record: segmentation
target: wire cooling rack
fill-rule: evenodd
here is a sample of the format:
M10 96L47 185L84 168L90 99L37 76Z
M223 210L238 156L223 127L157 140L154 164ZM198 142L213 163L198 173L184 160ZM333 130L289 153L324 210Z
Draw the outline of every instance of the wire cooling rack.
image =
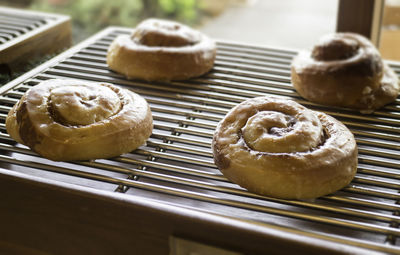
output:
M0 7L0 62L1 72L4 72L5 66L9 69L16 69L22 65L40 56L47 54L51 54L69 46L71 42L71 33L70 20L69 16L56 14L32 11L18 9L16 8Z
M399 159L400 137L399 100L370 115L363 115L351 110L317 105L300 98L292 87L290 77L290 64L297 51L219 41L215 65L211 72L204 76L186 81L163 83L128 80L116 73L109 70L105 61L108 46L117 35L131 33L130 28L110 27L41 66L0 88L0 149L4 152L0 157L0 167L13 171L54 181L84 186L103 191L122 193L126 196L138 196L174 206L246 221L258 226L278 226L290 232L309 234L317 238L378 251L399 253L400 220L399 213L400 163ZM349 186L333 194L310 201L282 200L253 194L228 181L214 165L210 146L215 127L231 107L246 99L264 95L272 95L290 98L310 108L325 112L340 120L354 133L359 149L359 167L355 178ZM53 162L42 158L24 146L14 143L5 130L5 118L14 103L31 87L44 80L54 78L77 79L112 83L129 89L143 96L150 103L154 120L154 132L145 145L130 153L111 159L80 162ZM396 72L400 72L400 63L389 62Z

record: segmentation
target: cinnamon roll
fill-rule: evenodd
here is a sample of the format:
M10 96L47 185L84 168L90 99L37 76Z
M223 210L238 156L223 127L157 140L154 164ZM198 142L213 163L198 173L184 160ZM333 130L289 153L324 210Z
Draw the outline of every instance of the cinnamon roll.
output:
M310 199L322 196L337 191L350 183L356 173L357 165L357 147L353 134L340 122L332 117L321 112L312 111L293 101L274 97L258 97L243 102L231 109L219 123L214 134L212 145L215 164L228 179L253 193L284 199Z
M373 44L366 38L360 35L352 33L335 33L323 37L317 45L315 45L312 51L301 51L294 59L292 63L292 82L294 87L301 96L313 102L335 106L339 106L358 109L363 113L369 113L393 101L397 98L399 91L398 77L390 67L382 61L380 54Z
M136 78L151 81L159 81L182 80L202 75L210 70L213 66L216 54L216 46L214 41L205 35L182 24L176 22L156 19L149 19L140 23L136 28L131 35L120 35L113 41L108 50L107 57L107 63L110 69L122 74L129 78Z
M10 111L6 119L7 132L19 143L26 145L43 157L56 161L85 160L101 158L108 158L132 151L145 142L152 132L152 117L150 109L145 99L135 93L115 86L111 84L69 80L54 79L42 82L28 90Z

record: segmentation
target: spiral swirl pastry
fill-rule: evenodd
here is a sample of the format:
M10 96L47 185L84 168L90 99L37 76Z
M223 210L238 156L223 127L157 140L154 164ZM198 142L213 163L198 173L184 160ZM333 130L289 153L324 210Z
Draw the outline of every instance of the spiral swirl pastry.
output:
M218 125L214 134L212 145L215 164L228 179L254 193L284 199L311 199L331 193L340 189L349 184L355 174L357 167L357 146L353 135L343 124L332 117L320 112L310 110L293 101L274 97L258 97L243 102L231 109Z
M358 109L363 113L369 113L395 100L399 92L399 86L397 76L389 66L383 62L378 51L372 43L366 38L360 35L352 33L336 33L322 37L319 43L315 45L312 51L302 51L293 59L292 66L292 82L294 87L301 96L311 101L322 104Z
M6 119L6 128L11 137L18 142L28 146L34 151L46 158L57 161L84 160L103 158L108 158L132 151L145 142L152 132L152 117L150 109L145 99L133 92L119 88L111 84L69 80L54 79L41 82L27 91L20 100L10 111Z
M122 74L129 78L136 78L151 81L159 81L182 80L202 75L210 70L213 66L216 54L216 47L215 42L205 35L182 24L170 21L155 19L148 19L139 24L130 36L126 35L119 36L113 41L108 50L107 57L107 63L110 69Z

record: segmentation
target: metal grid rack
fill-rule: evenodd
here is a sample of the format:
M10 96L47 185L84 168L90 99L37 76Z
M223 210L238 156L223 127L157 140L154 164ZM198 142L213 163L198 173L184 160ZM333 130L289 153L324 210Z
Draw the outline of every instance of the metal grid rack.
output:
M33 16L31 15L16 14L4 9L0 9L0 45L12 40L17 37L21 36L37 28L46 24L48 20L52 20L55 18Z
M398 151L400 147L400 110L399 100L369 116L350 110L317 105L300 98L293 89L290 82L290 62L296 51L239 44L230 42L218 42L217 58L214 69L205 76L185 81L166 83L152 83L134 80L127 80L122 76L109 70L105 62L107 47L118 34L131 33L130 29L110 27L68 51L6 85L0 89L0 149L4 152L0 157L0 167L6 169L65 183L80 185L98 190L122 193L127 196L138 196L171 205L242 220L258 226L278 226L286 231L307 235L311 235L315 238L382 252L400 253L399 205L400 193L400 157ZM214 165L210 146L213 133L217 123L231 107L248 98L268 94L291 98L310 108L326 112L345 123L355 135L359 148L359 165L356 177L349 186L333 194L311 201L292 201L259 196L248 192L226 180ZM151 105L154 121L154 131L146 144L135 151L112 159L87 162L54 162L41 158L25 147L14 143L6 132L4 123L7 113L25 91L39 82L51 78L62 78L109 82L132 90L144 96ZM400 72L400 63L389 62L396 72Z
M16 9L17 8L0 7L0 64L7 65L12 69L17 63L24 63L28 60L32 60L32 58L44 53L49 54L53 53L70 45L71 41L71 37L70 18L65 15L47 13Z

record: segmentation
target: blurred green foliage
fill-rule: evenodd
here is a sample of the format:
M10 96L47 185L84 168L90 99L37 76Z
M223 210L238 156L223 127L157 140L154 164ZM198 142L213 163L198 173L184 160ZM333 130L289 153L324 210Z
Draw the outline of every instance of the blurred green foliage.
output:
M66 14L72 17L74 35L73 33L74 43L78 42L107 26L114 25L133 27L139 22L145 18L154 17L170 19L179 21L189 25L196 25L200 20L202 13L202 5L197 0L104 0L33 0L31 4L30 9L49 12Z
M198 17L199 11L201 10L201 6L197 5L197 3L199 3L194 0L158 0L158 3L163 13L167 15L171 18L182 21L182 20L186 22L187 23L191 23L195 22Z

